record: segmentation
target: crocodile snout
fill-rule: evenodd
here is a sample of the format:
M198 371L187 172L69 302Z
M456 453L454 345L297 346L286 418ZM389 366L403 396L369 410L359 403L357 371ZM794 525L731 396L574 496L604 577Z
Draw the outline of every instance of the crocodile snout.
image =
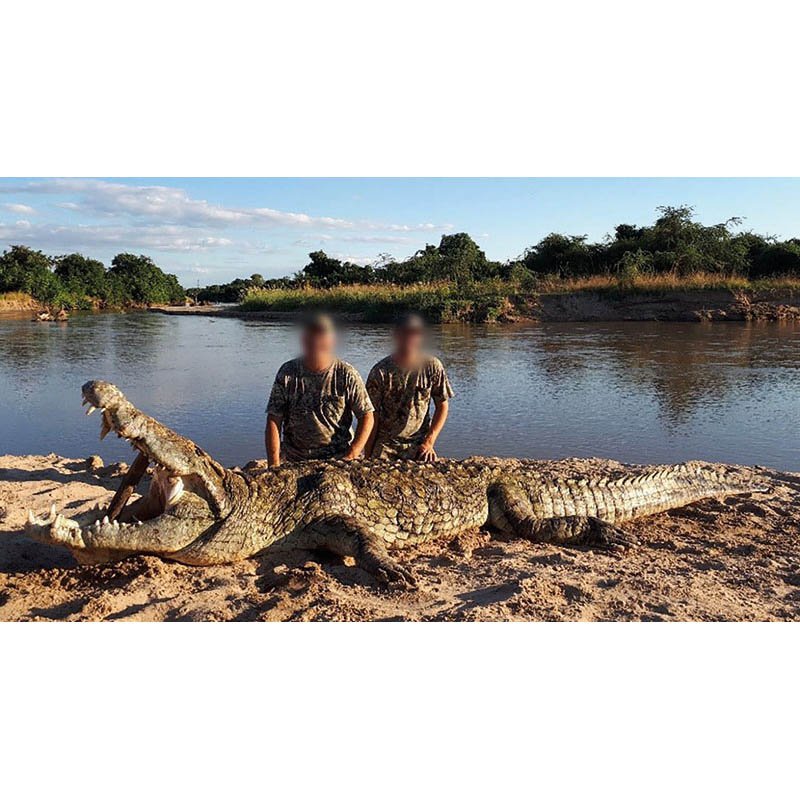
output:
M103 409L114 410L126 402L125 396L117 386L109 382L96 380L85 383L82 387L82 392L84 399L84 404L89 403L95 407Z

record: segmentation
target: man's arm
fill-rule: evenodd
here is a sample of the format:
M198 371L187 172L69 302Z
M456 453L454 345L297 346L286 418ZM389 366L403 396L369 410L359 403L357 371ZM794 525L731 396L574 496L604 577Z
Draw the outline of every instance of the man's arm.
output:
M275 467L280 466L280 433L282 420L278 417L268 413L265 434L265 444L267 453L268 463L270 467Z
M346 460L351 460L359 457L367 443L374 426L374 412L367 412L358 419L355 436L347 452L343 458Z
M431 426L427 435L420 445L417 455L417 460L426 461L436 461L438 457L434 449L435 442L444 426L449 412L449 400L443 399L438 401L434 400L435 406L435 411L432 419Z
M365 386L367 393L374 408L372 429L365 447L365 458L371 458L373 453L376 440L379 428L379 416L383 391L383 385L382 374L376 364L369 373Z
M372 428L364 449L364 454L367 459L372 458L372 456L379 426L379 415L377 411L372 413L373 419Z
M286 388L286 372L288 362L279 369L272 387L266 408L267 420L265 431L265 444L269 467L276 467L280 465L280 444L282 423L288 412L288 400Z

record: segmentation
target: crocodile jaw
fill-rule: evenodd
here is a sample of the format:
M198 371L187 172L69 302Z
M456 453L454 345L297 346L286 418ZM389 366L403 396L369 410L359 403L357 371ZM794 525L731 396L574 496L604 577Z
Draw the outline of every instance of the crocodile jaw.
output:
M65 546L74 551L86 550L87 545L85 536L93 530L97 532L104 528L118 532L125 529L141 525L141 522L127 523L120 523L115 520L110 522L107 516L99 520L100 507L96 506L93 512L83 515L90 518L96 517L92 525L91 519L85 522L68 518L61 514L56 513L55 504L50 507L48 516L40 517L36 515L29 508L25 525L25 532L34 540L47 544Z
M88 405L87 416L100 409L102 417L100 439L112 430L120 437L128 440L133 448L144 454L152 464L161 468L171 479L183 481L183 488L193 491L209 503L216 516L221 518L230 511L230 500L225 485L225 478L230 473L190 440L186 439L140 411L131 404L116 385L103 381L89 381L82 386L83 403Z

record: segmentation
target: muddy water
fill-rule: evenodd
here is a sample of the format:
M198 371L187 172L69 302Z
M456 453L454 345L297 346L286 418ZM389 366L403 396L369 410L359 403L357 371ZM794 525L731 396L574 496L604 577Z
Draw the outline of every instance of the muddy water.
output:
M445 326L431 331L431 350L443 359L455 390L450 420L440 440L439 454L457 457L479 454L542 458L600 456L628 462L670 462L696 458L800 470L800 323L627 323L550 323L532 327ZM79 387L86 379L101 378L118 383L136 405L196 441L228 466L263 456L264 406L276 367L296 353L296 332L290 324L138 313L76 316L66 325L32 323L26 318L0 318L0 453L58 453L69 457L100 453L105 460L130 459L128 445L110 437L99 443L97 416L88 421L81 415ZM342 333L341 354L364 374L388 350L390 333L384 327L358 326Z

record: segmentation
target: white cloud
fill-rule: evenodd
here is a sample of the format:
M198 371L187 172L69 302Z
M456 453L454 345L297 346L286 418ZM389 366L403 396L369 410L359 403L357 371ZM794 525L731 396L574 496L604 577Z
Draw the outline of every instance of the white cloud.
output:
M14 214L35 214L38 212L31 206L19 203L3 203L2 208Z
M407 244L416 240L410 237L405 236L383 235L368 235L328 234L322 233L315 236L309 236L296 240L293 244L299 246L315 245L322 241L336 241L356 243L374 243L397 244Z
M334 258L343 262L350 262L359 266L363 266L376 262L377 256L371 256L353 255L339 252L330 254L332 258Z
M400 232L450 230L452 225L438 225L428 222L413 224L388 223L366 220L352 220L265 208L226 207L190 197L184 189L157 185L149 186L130 185L98 180L58 179L34 182L21 186L0 186L0 193L68 195L77 195L81 200L77 203L69 203L68 208L98 215L123 215L171 224L198 225L220 227L239 226L296 227L343 230L384 230Z
M206 235L207 233L190 227L170 225L129 227L125 226L98 226L86 225L70 226L47 224L34 225L24 219L12 225L0 224L0 241L8 244L33 243L38 247L65 248L83 248L101 245L111 245L125 249L149 249L179 252L201 251L230 246L234 242L227 238Z

